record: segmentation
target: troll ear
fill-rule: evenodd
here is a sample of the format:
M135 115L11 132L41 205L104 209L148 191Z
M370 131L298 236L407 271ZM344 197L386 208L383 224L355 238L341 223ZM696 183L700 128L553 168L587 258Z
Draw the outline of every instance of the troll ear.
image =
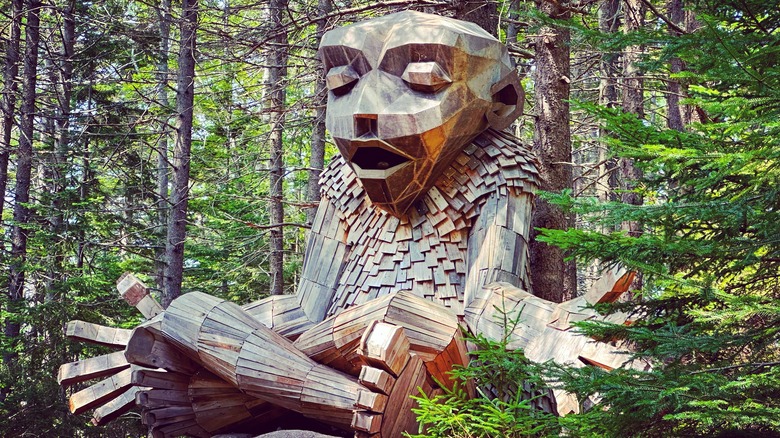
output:
M514 69L491 87L492 101L492 107L486 115L490 127L499 131L507 128L522 114L525 94L516 71Z

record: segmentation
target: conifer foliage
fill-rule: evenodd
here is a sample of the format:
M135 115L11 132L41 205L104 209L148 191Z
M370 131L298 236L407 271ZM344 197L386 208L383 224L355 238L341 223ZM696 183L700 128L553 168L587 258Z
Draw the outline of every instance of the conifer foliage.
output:
M588 104L580 106L598 117L614 137L611 145L619 156L633 159L644 175L637 188L647 202L641 206L573 198L570 193L549 196L555 203L609 229L619 229L620 222L635 221L642 225L643 234L634 237L621 232L609 234L586 230L546 231L544 239L567 250L571 256L583 261L598 259L608 264L620 264L645 273L645 284L636 301L614 305L612 310L630 311L634 324L627 326L582 323L582 329L598 339L629 339L638 355L655 366L648 372L554 367L552 371L564 387L581 396L599 394L601 403L586 413L561 419L573 434L608 436L694 436L741 433L751 436L780 432L780 261L780 196L780 66L775 62L780 35L780 10L772 2L741 1L737 2L699 2L694 6L699 29L664 41L663 51L646 65L658 66L671 57L679 57L687 67L676 76L689 84L689 105L693 105L700 122L689 125L686 132L667 129L637 119L633 115Z

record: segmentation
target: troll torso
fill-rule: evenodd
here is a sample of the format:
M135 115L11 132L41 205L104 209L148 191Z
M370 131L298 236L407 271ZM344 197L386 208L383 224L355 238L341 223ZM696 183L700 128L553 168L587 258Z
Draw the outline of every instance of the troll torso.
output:
M319 254L335 252L324 246L337 244L326 239L311 238L301 288L327 284L329 275L336 284L326 315L338 314L341 310L395 292L405 290L448 307L456 314L463 315L464 292L494 281L503 281L528 289L527 263L528 221L531 209L531 191L537 187L537 172L530 153L513 136L490 130L473 141L439 178L433 188L400 219L372 205L351 169L339 157L329 165L322 176L323 194L330 202L329 209L321 209L313 226L312 235L331 235L344 244L343 258L322 259ZM472 247L478 243L506 246L501 258L480 266L472 273L478 248ZM488 227L496 217L507 218L494 227ZM519 206L525 211L506 211ZM512 196L521 202L506 202Z

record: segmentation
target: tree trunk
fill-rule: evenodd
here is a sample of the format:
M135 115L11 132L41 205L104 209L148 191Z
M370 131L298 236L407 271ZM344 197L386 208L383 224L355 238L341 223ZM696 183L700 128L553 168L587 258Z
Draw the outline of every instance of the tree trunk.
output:
M173 190L171 196L171 209L166 246L166 256L167 266L165 278L166 284L161 300L163 307L167 307L176 297L180 296L183 278L184 244L186 234L187 212L189 189L190 155L192 139L195 67L195 52L198 17L198 0L182 0L182 14L180 24L180 49L178 61L179 68L177 86L177 134L173 152Z
M570 34L567 28L560 26L542 26L533 41L536 63L534 149L539 159L543 190L556 192L572 187L572 153L569 120L570 65L569 52ZM563 250L532 239L530 250L533 289L536 295L548 300L559 302L573 297L576 290L576 271L573 263L565 263ZM537 199L533 220L533 228L568 229L574 225L573 220L556 207L541 199ZM540 12L554 19L567 19L570 15L565 4L541 1L536 4Z
M693 123L698 123L703 122L706 117L703 111L694 105L688 104L684 104L682 111L683 126L687 126ZM696 31L701 27L701 23L696 18L695 11L684 11L684 28L687 33L692 33ZM685 95L686 91L684 88L683 92Z
M639 63L643 47L639 46L630 46L625 49L624 58L623 110L636 115L640 119L644 118L643 97L643 80L642 73L639 68ZM636 181L642 177L642 172L634 164L633 160L628 158L620 158L619 165L622 189L621 201L626 204L641 205L643 201L640 195L633 191L636 187ZM639 31L644 25L645 8L641 0L624 0L625 22L625 32ZM623 229L633 236L641 234L640 225L633 221L623 224Z
M31 211L29 207L32 169L34 122L36 105L37 65L38 60L40 12L41 2L37 0L28 0L26 4L26 30L24 64L24 71L22 79L22 95L19 144L17 157L16 184L14 195L14 222L11 235L11 252L8 308L3 310L17 314L24 298L25 268ZM4 352L4 363L9 367L15 367L18 355L13 349L13 343L18 340L21 326L20 321L6 319L5 333L7 340L12 342L11 350Z
M11 0L11 18L9 38L5 47L5 54L4 85L2 105L2 121L0 142L0 197L0 217L1 219L4 209L8 178L8 168L11 146L11 136L14 125L17 89L19 85L17 81L19 61L19 44L21 37L21 26L23 10L23 0Z
M169 135L169 108L170 104L168 91L170 39L171 13L171 0L162 0L157 10L158 18L158 33L160 38L157 69L157 97L161 110L159 115L160 119L159 126L160 135L157 147L157 223L158 246L155 259L155 279L158 289L165 290L165 273L167 264L166 251L168 212L170 207L169 198L169 168L168 161Z
M680 105L680 98L683 94L683 89L678 79L674 78L669 78L667 85L667 125L671 130L684 131L684 126L682 113ZM684 17L683 3L682 0L669 0L667 5L668 17L674 24L683 25ZM679 74L684 68L682 59L674 56L670 61L670 75ZM669 32L674 38L680 36L680 33L670 27Z
M493 0L486 1L484 0L450 0L455 10L454 18L474 23L486 30L493 36L498 36L498 13L497 2Z
M283 137L285 117L286 84L287 76L288 43L286 30L282 21L282 15L288 8L288 0L270 0L269 10L273 31L276 35L272 41L273 46L269 58L269 77L271 125L270 142L270 223L272 227L270 231L271 250L270 255L271 295L281 295L284 291L284 277L283 273L284 261L284 244L282 223L284 223L283 192Z
M617 80L619 73L619 53L613 52L603 52L601 56L600 69L599 104L608 108L616 108L619 103ZM616 173L617 163L614 158L610 158L608 146L602 141L599 150L599 164L597 192L601 200L617 200L615 190L620 184ZM603 0L599 9L599 29L602 33L609 34L618 32L620 24L619 14L620 10L620 0ZM599 133L599 138L603 139L608 137L610 133L602 129Z
M308 182L307 181L308 201L312 204L317 204L320 200L320 188L319 179L324 165L325 143L325 126L327 91L325 84L325 72L320 72L317 78L313 102L316 108L311 140ZM323 16L332 11L332 0L319 0L318 7L318 15ZM317 41L319 41L326 30L327 21L323 19L317 22ZM308 207L306 213L307 217L306 222L309 226L314 222L317 206Z
M66 176L69 172L70 128L73 64L75 52L75 0L68 0L59 12L62 19L61 33L50 34L52 48L61 44L61 50L56 59L49 57L46 64L50 66L51 88L56 102L53 109L54 115L46 122L52 126L53 152L45 159L41 160L44 168L45 182L48 186L49 206L48 218L53 252L45 281L46 297L47 302L55 297L65 278L63 264L65 259L64 244L68 240L65 236L65 210L69 207L65 205ZM61 42L54 41L57 36L61 36Z

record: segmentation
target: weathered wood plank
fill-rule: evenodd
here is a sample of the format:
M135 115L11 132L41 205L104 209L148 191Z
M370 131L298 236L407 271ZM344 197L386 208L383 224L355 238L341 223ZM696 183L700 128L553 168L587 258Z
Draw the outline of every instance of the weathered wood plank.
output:
M151 319L163 312L163 308L151 296L146 285L131 273L125 273L117 280L117 289L125 301L129 304L137 308L146 319Z
M72 395L69 400L69 405L70 411L74 414L80 414L90 409L103 404L119 395L132 385L131 376L133 369L128 368L109 378L101 381Z
M373 321L364 332L358 349L357 354L363 357L371 366L384 369L393 375L398 376L400 372L406 364L409 359L409 353L410 343L404 332L404 328L378 321Z
M104 377L130 367L130 365L125 358L123 351L112 353L69 363L61 365L58 372L57 380L60 385L67 386L96 378Z
M140 388L132 386L123 393L95 410L91 421L93 425L98 426L104 425L112 421L132 409L136 406L136 395Z
M356 430L366 432L370 434L374 434L379 433L382 424L383 416L380 414L372 413L364 411L356 411L354 414L351 427Z
M389 373L381 369L368 366L363 366L359 378L359 382L370 389L387 395L391 393L393 386L395 382L395 378Z
M131 330L108 327L79 320L69 321L66 330L66 336L72 339L103 345L114 347L122 347L126 346L131 334Z

